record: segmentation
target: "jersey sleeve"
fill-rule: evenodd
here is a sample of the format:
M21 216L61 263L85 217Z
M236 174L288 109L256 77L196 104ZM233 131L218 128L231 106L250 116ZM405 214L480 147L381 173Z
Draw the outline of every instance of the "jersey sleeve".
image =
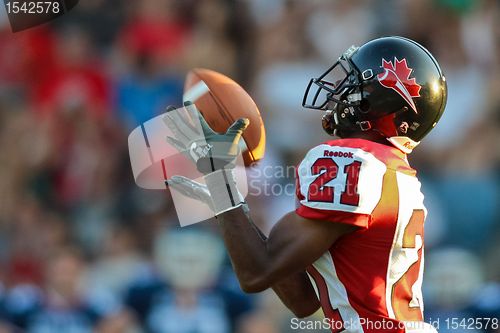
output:
M310 150L297 168L296 181L296 213L305 218L350 224L365 228L369 226L371 214L382 196L383 179L387 166L370 153L358 148L342 147L323 144Z

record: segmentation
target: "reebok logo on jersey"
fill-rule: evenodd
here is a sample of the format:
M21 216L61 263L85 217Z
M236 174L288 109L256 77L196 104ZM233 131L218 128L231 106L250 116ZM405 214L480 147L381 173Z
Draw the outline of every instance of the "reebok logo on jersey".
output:
M337 157L350 158L354 158L353 154L352 152L348 152L334 151L324 150L324 157Z
M399 60L395 57L393 62L382 59L382 67L385 71L377 75L377 78L381 85L387 88L392 89L398 93L410 106L414 112L418 114L413 98L416 97L420 97L420 92L421 86L417 84L415 78L410 78L410 74L414 70L408 67L406 59Z

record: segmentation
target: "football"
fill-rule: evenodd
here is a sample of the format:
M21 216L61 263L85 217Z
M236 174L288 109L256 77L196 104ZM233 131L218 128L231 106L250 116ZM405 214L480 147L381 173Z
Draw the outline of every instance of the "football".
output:
M185 82L183 100L193 102L202 114L206 121L214 131L221 133L225 132L232 123L240 118L247 118L251 121L249 126L242 135L245 146L242 152L245 166L249 166L263 158L265 151L266 136L264 124L257 106L250 96L238 83L226 76L215 71L201 68L197 68L192 70L187 74Z

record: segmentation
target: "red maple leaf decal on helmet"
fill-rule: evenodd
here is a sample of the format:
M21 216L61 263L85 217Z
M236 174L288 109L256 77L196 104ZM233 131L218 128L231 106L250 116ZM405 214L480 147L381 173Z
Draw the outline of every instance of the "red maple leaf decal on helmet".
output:
M410 76L412 69L408 67L406 58L399 60L395 57L393 62L382 59L382 67L385 71L377 75L377 78L382 86L395 90L410 106L418 114L413 98L416 97L420 97L421 85L417 84L415 78L410 78Z

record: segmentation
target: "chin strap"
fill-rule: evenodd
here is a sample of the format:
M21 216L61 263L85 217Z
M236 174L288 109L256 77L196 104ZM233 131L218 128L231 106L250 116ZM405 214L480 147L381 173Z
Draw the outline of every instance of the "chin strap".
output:
M366 120L364 121L349 122L345 120L350 115L349 111L341 112L339 117L339 110L329 110L325 116L323 116L322 123L323 129L330 135L342 137L342 132L351 132L360 130L364 132L372 129L372 123Z
M370 121L362 121L360 122L356 122L356 126L357 124L361 130L362 131L367 131L373 128Z

